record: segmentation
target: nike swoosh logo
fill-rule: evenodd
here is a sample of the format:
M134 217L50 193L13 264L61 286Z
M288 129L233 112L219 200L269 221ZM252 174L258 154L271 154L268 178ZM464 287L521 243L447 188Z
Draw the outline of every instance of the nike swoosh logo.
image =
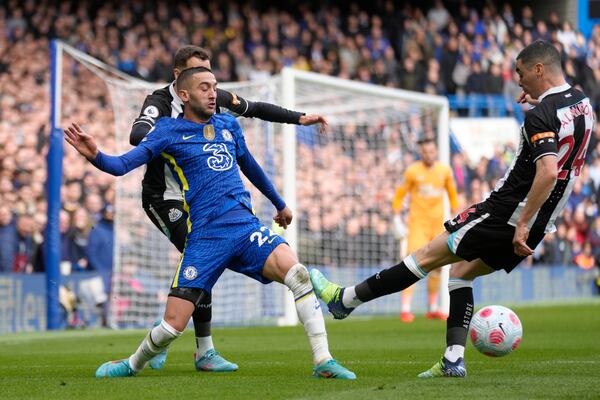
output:
M183 138L182 136L183 140L187 140L196 136L195 133L194 135L186 136L184 134Z
M270 244L277 238L275 237L271 238L269 241L268 239L268 244Z

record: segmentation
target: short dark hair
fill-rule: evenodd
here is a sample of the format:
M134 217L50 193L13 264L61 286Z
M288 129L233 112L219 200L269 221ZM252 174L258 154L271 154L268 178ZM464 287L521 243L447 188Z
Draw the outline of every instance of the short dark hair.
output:
M423 145L428 143L432 143L437 144L436 138L432 136L423 136L418 139L417 142L418 145Z
M200 66L184 69L179 75L176 82L176 86L178 89L182 89L186 87L187 83L194 74L202 72L208 72L212 73L212 70L205 67Z
M186 67L186 64L188 60L195 57L201 60L210 60L210 55L209 51L201 47L193 45L187 45L178 49L174 57L173 68L176 68L182 70Z
M517 60L521 60L523 64L530 66L537 63L540 63L546 66L553 68L559 72L561 69L561 58L557 49L549 42L541 40L537 40L524 48L517 57Z

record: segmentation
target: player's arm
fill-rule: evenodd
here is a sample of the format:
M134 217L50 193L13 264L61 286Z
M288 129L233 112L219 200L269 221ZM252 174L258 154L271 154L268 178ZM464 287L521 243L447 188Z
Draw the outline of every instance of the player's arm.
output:
M557 167L557 156L553 154L549 154L539 158L536 162L536 173L530 190L527 196L527 200L517 223L513 243L516 255L525 256L533 254L533 250L526 243L529 231L528 222L531 220L548 198L556 183L558 174Z
M236 120L233 120L230 127L236 138L236 158L242 172L260 192L268 198L277 210L277 213L273 219L278 225L286 229L292 220L292 212L286 205L274 186L261 167L251 154L247 147L240 127Z
M535 165L536 171L532 185L527 195L527 199L516 226L513 244L515 253L520 256L527 256L533 254L533 250L526 243L529 233L528 224L548 198L556 183L558 175L558 164L557 130L548 123L543 121L539 113L530 112L526 115L524 127L531 150L531 155Z
M458 207L457 190L455 180L453 176L452 170L448 167L448 171L445 185L448 196L450 207L453 213L457 211Z
M406 170L404 174L401 184L397 187L392 203L392 209L394 213L393 223L394 223L395 236L399 239L403 239L407 234L407 229L404 223L400 214L402 210L402 206L403 200L406 194L410 190L411 180L409 170Z
M296 111L289 110L273 104L262 102L255 102L249 101L228 91L218 88L217 91L217 106L226 108L239 116L251 118L258 118L267 121L281 123L285 123L303 125L311 125L320 123L324 126L327 126L327 121L324 117L314 114L307 115Z
M162 117L170 117L171 115L170 105L167 99L155 94L153 94L146 97L140 114L134 121L130 134L130 145L137 146L143 139L154 127L157 121Z
M396 190L392 203L392 208L395 214L399 214L402 210L402 203L404 198L410 189L411 187L411 179L410 170L405 170L402 181Z
M120 176L150 161L156 154L157 152L147 146L139 146L120 156L113 156L107 155L98 150L98 148L92 136L86 133L78 124L74 123L64 130L65 140L90 162L99 169L112 175Z

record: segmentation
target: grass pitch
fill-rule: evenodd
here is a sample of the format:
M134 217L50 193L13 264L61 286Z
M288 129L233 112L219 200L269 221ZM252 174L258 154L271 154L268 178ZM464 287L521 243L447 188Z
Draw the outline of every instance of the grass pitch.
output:
M467 379L446 379L418 380L415 376L438 360L445 346L444 323L417 318L413 324L402 324L396 318L350 319L343 321L327 320L331 351L334 356L358 375L358 381L338 381L311 378L311 355L302 327L280 328L262 327L214 329L213 336L217 348L226 358L239 364L240 370L234 373L199 373L194 371L192 361L194 346L193 330L189 329L170 349L167 363L161 371L146 370L134 378L97 379L93 377L96 368L104 361L127 357L137 346L146 332L97 330L0 335L0 398L5 399L189 399L365 399L436 398L567 399L600 398L600 301L583 304L540 307L514 308L523 323L524 333L522 345L510 356L494 359L481 355L468 343L466 356L468 373Z

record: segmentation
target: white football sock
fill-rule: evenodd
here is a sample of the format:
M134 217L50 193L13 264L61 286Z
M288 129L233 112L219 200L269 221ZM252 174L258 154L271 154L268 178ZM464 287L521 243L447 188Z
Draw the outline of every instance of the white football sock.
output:
M129 363L132 369L137 372L143 370L149 360L167 349L171 342L182 334L171 326L163 319L160 324L153 328L144 339L134 354L131 355L129 359Z
M200 359L203 355L204 356L206 352L212 349L214 349L213 341L212 340L212 336L208 336L204 337L196 337L197 351L196 359Z
M460 358L464 358L464 355L465 347L460 345L450 345L452 346L448 346L445 352L444 357L449 361L454 363L455 362Z
M300 321L304 326L313 354L313 360L316 365L333 358L329 352L327 337L323 315L318 301L314 293L309 274L305 266L301 264L295 264L288 272L284 280L284 284L291 290L294 296L297 313Z
M345 287L342 299L342 303L345 307L350 308L355 308L364 303L360 300L359 300L356 294L355 286Z

